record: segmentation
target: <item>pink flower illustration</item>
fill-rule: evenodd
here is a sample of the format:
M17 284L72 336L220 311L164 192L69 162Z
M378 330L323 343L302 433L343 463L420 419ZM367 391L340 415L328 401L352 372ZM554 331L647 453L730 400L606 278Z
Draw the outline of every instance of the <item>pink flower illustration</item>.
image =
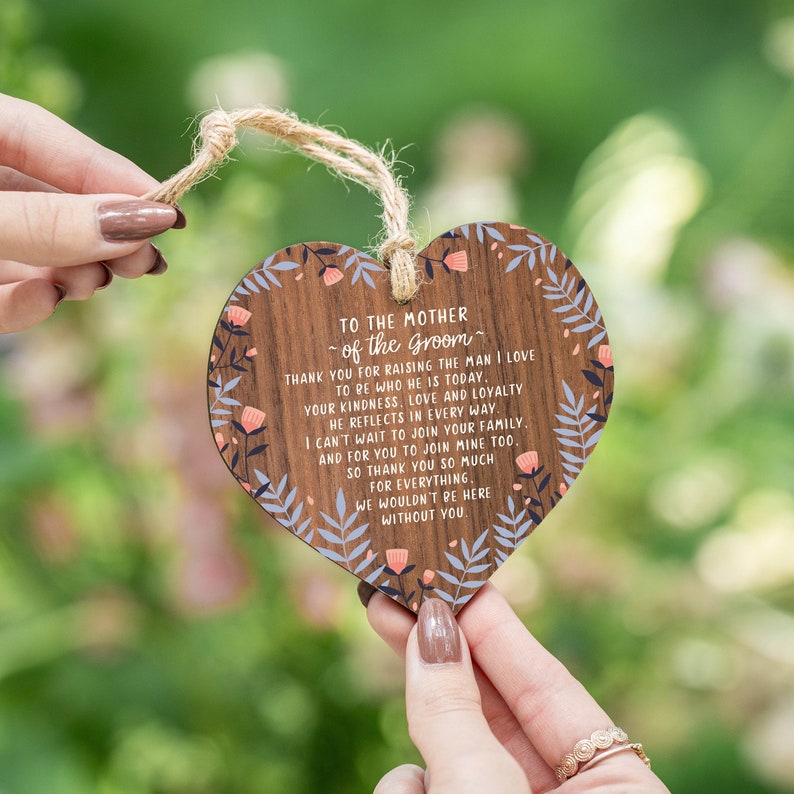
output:
M240 424L242 425L246 433L249 434L263 425L265 417L265 412L251 406L245 406L243 410Z
M613 361L611 349L610 345L600 345L598 352L598 361L603 367L608 368L613 366Z
M407 565L408 557L408 549L388 549L386 552L387 563L388 567L392 569L396 575L399 575Z
M443 263L451 270L462 272L466 272L468 269L468 253L464 250L455 252L449 254L443 259Z
M252 347L245 353L245 357L252 358L257 355L257 351L256 347Z
M219 450L224 448L226 442L222 433L218 432L215 435L216 444Z
M328 266L325 270L323 277L324 282L326 286L330 286L338 282L343 279L344 275L338 268Z
M537 451L528 451L517 457L516 462L519 468L525 473L530 474L538 468L539 459Z
M229 322L233 325L238 326L242 326L246 324L252 315L251 312L239 306L234 306L229 308L228 313Z
M435 571L428 569L426 569L423 574L422 580L425 585L427 585L432 581L435 576Z
M563 496L567 491L568 487L566 483L562 482L559 486L558 490L561 496Z

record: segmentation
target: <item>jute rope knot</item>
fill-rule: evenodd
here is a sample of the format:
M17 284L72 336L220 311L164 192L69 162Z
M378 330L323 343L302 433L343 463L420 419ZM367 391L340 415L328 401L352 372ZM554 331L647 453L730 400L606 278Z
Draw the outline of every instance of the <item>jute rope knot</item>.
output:
M215 162L222 161L237 144L236 129L230 116L225 111L217 110L210 113L201 120L199 131L200 140Z
M324 164L339 176L357 182L378 195L383 206L383 222L386 235L377 252L390 271L393 298L400 304L407 303L417 291L417 279L415 255L416 245L408 230L409 198L382 157L361 144L324 128L304 123L291 114L263 107L236 110L229 112L220 109L210 112L201 121L191 163L143 197L150 200L173 204L193 186L211 174L237 144L236 132L241 126L264 132L288 143L309 158Z

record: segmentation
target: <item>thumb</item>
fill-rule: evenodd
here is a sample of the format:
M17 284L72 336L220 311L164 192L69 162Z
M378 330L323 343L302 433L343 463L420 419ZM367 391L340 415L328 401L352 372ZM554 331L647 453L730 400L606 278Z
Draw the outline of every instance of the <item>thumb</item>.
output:
M48 192L22 192L0 191L0 258L32 265L63 267L115 259L135 252L148 238L173 227L177 221L177 211L169 205L142 200L136 197L122 194L84 195Z
M406 701L410 736L428 765L428 792L455 792L459 794L487 791L496 794L522 794L530 791L526 778L517 762L493 735L483 714L479 690L474 677L468 646L448 605L439 598L429 598L420 607L417 624L409 637L406 652Z

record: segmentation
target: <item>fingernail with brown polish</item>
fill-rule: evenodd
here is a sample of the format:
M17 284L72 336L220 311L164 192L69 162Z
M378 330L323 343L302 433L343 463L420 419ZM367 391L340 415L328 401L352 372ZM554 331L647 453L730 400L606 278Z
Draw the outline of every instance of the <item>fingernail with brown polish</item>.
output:
M358 583L357 592L359 599L364 607L366 608L370 600L377 590L378 589L363 580Z
M103 290L110 286L113 280L114 274L110 267L104 262L98 263L103 267L106 273L106 277L104 282L99 286L95 288L95 291Z
M153 246L156 253L155 261L153 265L147 273L147 275L151 275L153 276L160 275L166 272L168 268L168 265L160 250Z
M67 287L57 283L53 285L57 291L60 296L55 304L55 308L56 307L61 304L65 298L67 293Z
M173 204L172 207L176 211L177 215L177 219L171 228L177 230L186 228L187 224L187 219L179 204Z
M97 206L97 217L100 234L106 241L131 241L143 239L159 234L173 227L175 223L175 209L167 204L135 199L103 202Z
M431 598L423 602L418 614L418 641L420 656L424 663L432 665L441 664L460 663L462 659L460 636L457 624L449 606L439 598Z

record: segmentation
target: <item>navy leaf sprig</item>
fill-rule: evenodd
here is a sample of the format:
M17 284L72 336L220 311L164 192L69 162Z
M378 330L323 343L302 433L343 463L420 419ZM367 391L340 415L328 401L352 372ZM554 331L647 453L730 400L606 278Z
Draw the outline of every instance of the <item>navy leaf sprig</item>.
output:
M607 366L598 359L591 359L590 363L594 369L581 369L582 373L586 380L600 391L601 403L601 410L596 409L588 413L589 417L597 422L604 424L607 419L607 415L613 400L613 389L609 382L614 380L614 367L611 365Z

